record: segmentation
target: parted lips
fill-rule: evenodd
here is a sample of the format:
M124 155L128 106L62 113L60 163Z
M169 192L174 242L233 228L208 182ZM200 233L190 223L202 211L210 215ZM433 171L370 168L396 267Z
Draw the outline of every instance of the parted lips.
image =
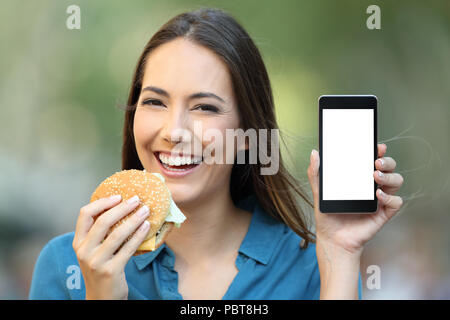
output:
M137 208L128 215L116 223L111 229L108 234L134 214L140 208L144 205L148 206L150 213L147 219L150 223L150 227L144 241L137 250L136 255L144 252L154 250L163 243L163 239L172 229L173 223L165 223L165 220L168 215L170 210L171 200L170 192L163 180L153 173L133 169L131 170L124 170L116 173L104 180L96 189L91 197L90 202L114 195L122 195L122 202L136 195L139 197L140 203ZM158 237L156 236L158 231Z

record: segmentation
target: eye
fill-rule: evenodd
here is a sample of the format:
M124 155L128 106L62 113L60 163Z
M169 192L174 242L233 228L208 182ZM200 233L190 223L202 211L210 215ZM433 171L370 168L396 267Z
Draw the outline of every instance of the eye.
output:
M203 111L214 112L216 113L220 110L216 107L211 105L200 105L193 109L195 110L199 109Z
M146 105L155 105L164 106L164 105L160 100L154 99L147 99L141 102L143 103L141 104Z

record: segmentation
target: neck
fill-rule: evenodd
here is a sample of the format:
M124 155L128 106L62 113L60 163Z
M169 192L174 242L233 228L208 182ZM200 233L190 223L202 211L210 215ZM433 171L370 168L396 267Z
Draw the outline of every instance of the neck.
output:
M233 252L237 251L248 229L251 218L251 213L236 207L233 202L228 192L217 196L211 197L212 201L204 201L200 204L188 206L180 206L180 210L185 214L187 218L180 228L174 228L166 239L166 243L175 254L178 261L199 261L216 257Z

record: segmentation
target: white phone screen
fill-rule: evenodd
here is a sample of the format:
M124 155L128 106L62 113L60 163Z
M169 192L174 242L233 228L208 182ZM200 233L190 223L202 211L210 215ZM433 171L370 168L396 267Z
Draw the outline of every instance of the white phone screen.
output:
M322 161L323 189L323 200L374 200L374 180L373 176L374 168L374 109L323 109L322 120L323 127L322 130L322 149L323 157Z

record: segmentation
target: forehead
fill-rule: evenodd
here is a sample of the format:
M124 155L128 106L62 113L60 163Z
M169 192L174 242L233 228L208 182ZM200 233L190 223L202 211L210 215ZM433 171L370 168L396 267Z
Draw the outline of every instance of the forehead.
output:
M228 99L233 96L231 80L226 64L213 52L209 49L184 39L175 39L158 47L150 53L145 66L142 87L151 85L159 87L173 94L191 94L192 92L205 91L212 92Z

